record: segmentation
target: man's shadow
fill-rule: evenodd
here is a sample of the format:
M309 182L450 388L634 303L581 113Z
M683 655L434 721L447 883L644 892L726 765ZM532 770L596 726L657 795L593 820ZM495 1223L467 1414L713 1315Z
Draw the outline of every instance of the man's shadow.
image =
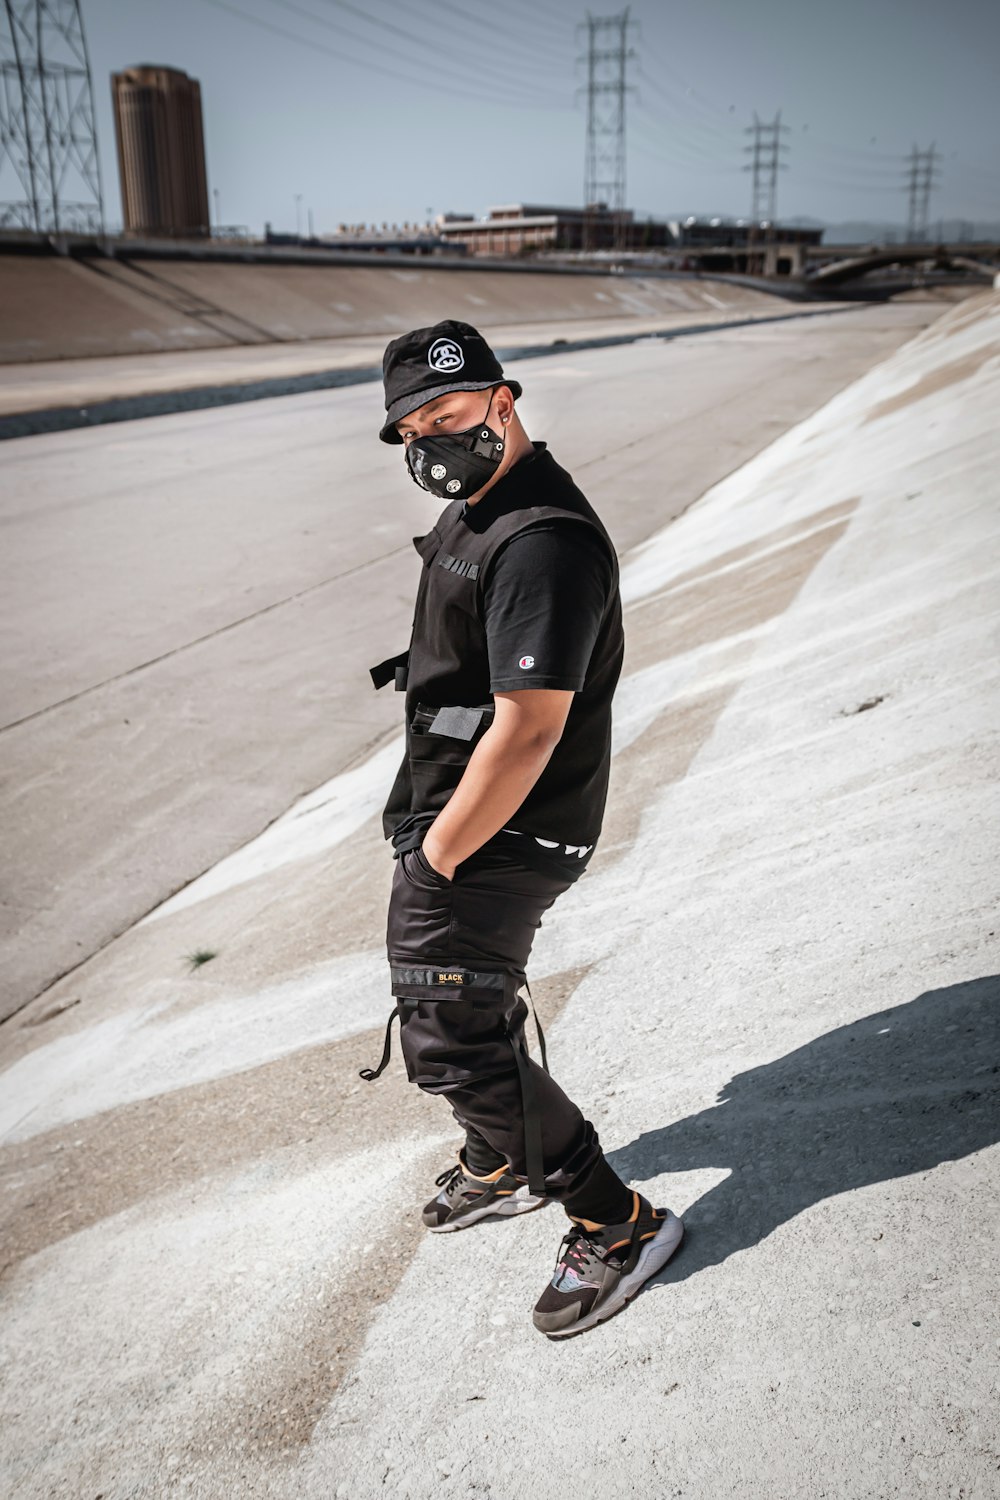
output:
M728 1167L731 1175L697 1201L684 1215L689 1244L656 1280L676 1283L757 1243L812 1204L854 1188L916 1173L969 1154L1000 1140L1000 976L989 976L920 995L917 999L834 1030L779 1059L735 1076L714 1107L643 1135L608 1157L624 1180L642 1181L667 1172Z

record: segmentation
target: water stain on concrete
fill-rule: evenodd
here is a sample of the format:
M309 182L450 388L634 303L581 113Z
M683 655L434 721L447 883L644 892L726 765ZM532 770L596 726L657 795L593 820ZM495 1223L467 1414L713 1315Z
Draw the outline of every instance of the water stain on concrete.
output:
M256 1368L252 1395L242 1405L219 1409L213 1419L223 1426L228 1440L264 1455L308 1443L316 1425L357 1356L370 1323L380 1305L394 1293L426 1232L420 1221L420 1208L434 1191L434 1176L451 1163L434 1149L415 1170L413 1214L404 1221L393 1220L361 1256L355 1255L350 1299L337 1290L318 1303L297 1329L285 1329L279 1343L268 1351L266 1369ZM586 966L533 982L532 991L540 1020L544 1028L552 1024L586 975ZM399 1073L384 1106L384 1117L393 1121L393 1136L412 1134L412 1123L404 1128L396 1106L420 1091L409 1086ZM439 1126L445 1107L419 1095L420 1112ZM351 1124L365 1142L378 1139L378 1119ZM192 1435L192 1451L204 1451L209 1432ZM552 1233L555 1241L566 1224L560 1213ZM487 1220L477 1227L482 1234L495 1227ZM377 1037L364 1038L370 1056ZM558 1073L558 1057L552 1063Z
M785 612L813 568L844 532L857 499L843 502L838 515L818 524L814 516L798 526L799 540L792 536L777 546L756 542L740 561L715 559L700 577L695 573L632 605L627 618L628 670L634 672L665 659L746 632ZM720 579L718 570L725 565L728 576Z
M611 794L600 845L594 857L594 868L604 871L627 855L634 845L645 810L656 800L666 787L683 779L700 749L706 743L737 685L736 681L718 690L694 696L664 708L636 741L617 755L613 763Z
M104 1219L211 1175L224 1174L279 1152L294 1153L296 1169L309 1167L351 1148L358 1141L387 1143L438 1126L442 1107L408 1084L401 1067L392 1067L375 1086L360 1081L357 1071L377 1058L382 1043L382 1027L332 1043L301 1049L261 1066L118 1107L3 1148L0 1159L4 1209L0 1223L5 1249L0 1279L29 1256ZM586 971L575 969L533 982L532 989L542 1026L555 1020ZM386 1014L392 1007L386 984Z
M961 359L936 367L901 392L872 407L864 418L864 426L882 417L904 409L910 405L950 386L971 378L985 365L999 355L998 347L991 346L968 355Z
M672 577L667 588L672 591L717 575L736 564L745 562L788 542L798 540L806 533L816 531L835 521L848 518L860 503L861 496L851 496L815 512L803 519L798 519L781 527L773 529L736 548L717 554L704 564L676 575Z
M743 634L785 612L821 558L844 532L860 497L854 496L715 558L703 567L678 576L666 590L633 604L627 615L627 669L633 672L662 661L666 644L677 654ZM668 702L638 738L614 757L608 815L595 863L614 862L628 852L637 837L643 813L667 786L684 777L742 680L740 661L754 651L753 643L734 641L723 685Z
M0 1158L5 1254L0 1281L9 1279L16 1267L47 1247L141 1203L150 1204L208 1176L227 1176L265 1160L278 1161L285 1176L303 1175L362 1142L381 1144L390 1160L397 1144L421 1133L437 1137L448 1118L445 1105L409 1085L398 1062L372 1087L358 1080L358 1069L378 1056L381 1030L298 1052L258 1068L115 1109L4 1150ZM436 1145L415 1168L412 1214L390 1221L354 1261L350 1298L334 1290L315 1302L298 1304L265 1346L258 1348L251 1383L205 1409L201 1426L180 1438L194 1455L221 1443L265 1458L305 1445L360 1348L373 1315L395 1291L425 1233L419 1214L445 1161ZM588 971L583 966L538 980L531 986L542 1026L551 1026Z
M994 299L992 290L974 297L963 299L961 306L937 323L931 325L922 337L932 334L940 338L948 338L968 325L979 321Z
M385 915L393 868L391 856L383 847L379 819L373 818L343 842L236 885L160 919L156 924L134 930L145 947L143 970L148 973L150 941L165 945L169 937L170 952L183 952L198 941L220 949L211 972L198 977L224 986L225 992L276 984L331 957L382 948L385 940ZM192 984L190 1002L179 999L164 1019L204 1002ZM275 911L282 911L281 921L275 921Z

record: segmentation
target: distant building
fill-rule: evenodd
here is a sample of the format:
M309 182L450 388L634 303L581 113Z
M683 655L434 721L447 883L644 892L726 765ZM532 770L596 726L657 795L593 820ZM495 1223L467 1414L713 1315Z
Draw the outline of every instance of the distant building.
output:
M585 251L597 252L604 257L613 252L630 263L650 257L656 265L685 270L748 271L772 275L800 274L809 247L819 245L823 230L718 218L662 221L638 219L627 209L619 221L604 203L580 209L521 204L491 208L483 219L446 214L437 219L438 233L447 243L465 247L470 255L496 257L524 256L548 252L576 256Z
M353 225L341 224L335 232L306 236L273 230L270 223L265 223L264 242L275 246L296 246L309 250L335 250L376 255L439 256L443 254L452 256L465 254L462 246L449 245L432 226L412 224Z
M670 221L670 230L683 258L680 263L684 269L698 269L706 271L757 273L772 276L796 276L804 273L810 248L819 246L824 232L822 227L787 226L766 221L758 223L749 219L701 218L691 216L684 220Z
M491 208L484 219L462 218L448 214L437 220L439 234L448 242L464 245L473 256L503 257L546 251L578 252L585 249L611 250L616 247L617 216L604 204L596 204L588 208L573 208L519 204ZM633 250L663 248L672 243L669 227L663 223L635 221L632 211L627 210L621 215L622 249Z
M179 69L142 64L112 75L113 96L124 229L127 234L183 236L208 236L210 228L200 89L198 82Z
M439 227L442 222L440 218L434 223L340 223L335 232L325 233L309 240L288 236L286 242L328 249L346 250L355 253L425 256L460 255L464 253L462 246L450 244L441 236ZM266 226L266 237L270 243L277 243L279 238Z

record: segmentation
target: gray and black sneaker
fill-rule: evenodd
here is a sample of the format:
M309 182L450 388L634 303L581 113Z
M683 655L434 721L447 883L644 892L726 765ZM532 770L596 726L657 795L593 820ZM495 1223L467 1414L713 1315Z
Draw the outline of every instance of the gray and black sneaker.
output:
M532 1195L527 1186L518 1182L505 1165L489 1176L480 1178L469 1174L460 1151L457 1165L443 1172L435 1181L441 1192L424 1207L422 1221L433 1232L448 1232L461 1229L477 1221L491 1216L510 1217L532 1211L549 1201L544 1197Z
M587 1230L577 1221L563 1240L553 1279L534 1308L534 1325L551 1339L575 1335L615 1315L639 1291L643 1284L663 1267L680 1244L684 1233L681 1220L667 1209L654 1209L636 1192L633 1210L628 1222Z

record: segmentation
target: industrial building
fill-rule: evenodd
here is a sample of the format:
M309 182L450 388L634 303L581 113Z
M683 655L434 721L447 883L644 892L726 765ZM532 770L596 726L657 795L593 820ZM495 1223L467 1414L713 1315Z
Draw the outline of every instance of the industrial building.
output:
M680 255L678 268L722 272L739 272L772 276L800 276L806 269L809 250L820 245L824 231L822 227L787 226L766 221L758 222L751 219L701 218L691 216L683 220L669 221L669 228Z
M128 234L183 236L208 236L210 228L200 88L199 83L179 69L142 64L112 75L112 84L124 231Z
M663 223L636 221L630 209L616 215L602 202L589 207L571 208L521 204L490 208L485 218L478 219L444 215L438 221L439 234L449 243L465 246L469 254L477 256L502 257L552 251L573 252L622 248L629 250L663 248L671 243L669 227Z
M448 243L433 225L401 224L341 224L335 232L307 236L274 230L269 222L264 224L264 243L275 246L298 246L306 249L337 250L376 255L452 256L465 254L464 246Z
M710 269L718 271L756 271L770 275L802 274L808 247L820 244L823 230L731 219L689 217L683 220L638 219L630 209L617 216L605 204L576 208L518 204L491 208L483 218L446 214L437 219L439 237L474 256L495 257L525 256L553 253L613 252L629 260L650 255L678 269Z

